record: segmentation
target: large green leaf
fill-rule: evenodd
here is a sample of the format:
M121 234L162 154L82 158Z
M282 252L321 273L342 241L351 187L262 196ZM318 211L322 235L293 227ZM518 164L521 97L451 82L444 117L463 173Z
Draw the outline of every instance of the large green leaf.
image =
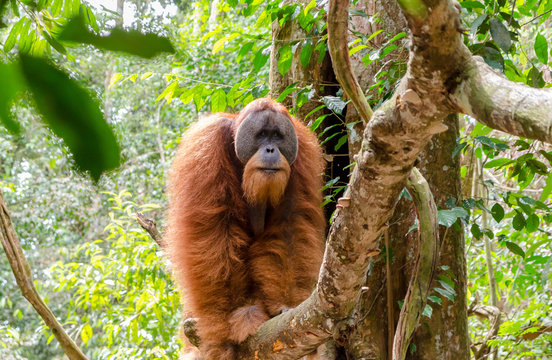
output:
M83 88L61 71L49 64L45 60L21 54L20 61L22 72L33 95L35 102L45 121L56 135L62 138L71 151L78 166L82 169L88 171L94 179L98 180L102 172L118 167L120 161L119 148L114 135L112 131L104 119L98 105Z
M439 224L448 227L452 226L457 220L458 218L467 216L470 214L464 209L459 207L455 207L455 208L447 210L438 210L438 220Z
M151 58L162 52L174 53L174 49L169 40L152 33L144 34L138 31L125 31L117 28L113 29L110 35L106 36L99 36L89 32L82 17L74 17L66 26L58 37L59 40L88 44L90 44L98 48L113 51L120 51L146 58Z
M496 203L495 203L491 209L491 214L494 219L498 224L504 217L505 212L503 208L500 204Z
M508 241L504 241L505 244L508 249L513 253L522 257L523 258L525 258L525 253L521 247L515 243Z
M216 89L211 96L211 112L215 113L218 112L225 112L226 110L227 103L226 94L223 89Z
M16 64L0 64L0 77L1 81L0 90L0 120L9 131L16 134L20 131L19 123L12 118L10 111L14 97L21 91L24 90L24 81Z
M489 22L491 35L493 39L496 43L503 51L508 52L511 47L511 37L509 32L505 25L499 20L495 18L489 19Z
M538 33L535 40L534 47L535 53L540 61L544 64L548 64L548 45L546 39L543 35L539 34Z
M292 64L293 56L291 46L288 44L284 46L279 50L280 56L278 62L278 68L279 72L283 77L290 69Z

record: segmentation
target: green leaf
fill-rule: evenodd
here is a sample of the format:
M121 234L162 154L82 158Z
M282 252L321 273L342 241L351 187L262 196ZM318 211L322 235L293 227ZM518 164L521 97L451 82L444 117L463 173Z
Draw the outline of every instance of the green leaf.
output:
M338 143L335 145L334 150L337 151L346 143L347 143L348 137L348 135L346 134L339 138Z
M438 282L443 282L447 284L448 284L449 288L453 290L455 285L454 286L454 281L452 279L445 275L440 275L439 277L440 281Z
M52 5L50 8L51 12L54 17L56 17L59 15L63 2L63 0L54 0Z
M525 225L525 219L522 213L520 212L516 212L516 214L514 217L512 221L512 225L514 229L519 231L523 229Z
M23 25L26 19L25 18L21 18L11 29L3 47L5 53L8 53L14 46L19 35Z
M67 54L67 51L64 46L55 39L48 33L45 31L41 34L43 34L43 36L50 45L57 51L62 54Z
M211 96L211 112L215 113L216 112L225 112L226 110L227 102L226 97L226 93L221 89L216 89Z
M82 340L84 344L87 344L88 342L91 338L93 334L93 332L91 326L87 322L82 328L80 332L80 335Z
M434 290L448 299L453 302L454 301L455 293L441 288L436 287Z
M493 39L496 43L504 52L508 52L511 47L511 37L509 32L505 25L501 21L496 18L491 18L489 21L490 28L490 32Z
M475 34L479 28L485 21L487 18L487 14L482 14L473 21L470 27L470 32L473 34Z
M470 136L475 137L481 136L485 136L492 132L493 129L477 121L473 129L470 133Z
M309 64L312 53L312 46L309 42L305 43L305 44L301 50L300 59L302 66L306 68L308 65Z
M436 296L432 295L433 296L429 296L428 299L429 300L440 305L442 304L442 299Z
M505 214L503 207L498 203L495 203L491 209L491 214L495 221L498 223L504 218L504 214Z
M61 33L58 38L60 40L87 44L91 44L97 48L113 51L120 51L146 58L151 58L163 52L174 53L174 49L169 40L152 33L144 34L138 31L125 31L118 28L113 29L110 35L104 36L98 36L88 31L84 21L83 17L79 16L70 20Z
M312 0L311 1L303 10L303 15L306 16L310 11L311 10L316 7L317 0Z
M255 44L255 42L249 42L245 44L241 47L241 48L236 59L236 60L238 63L242 60L244 56L250 53L252 49Z
M465 142L461 142L463 143L460 143L456 146L451 155L452 158L456 157L459 153L463 151L463 149L467 147L469 144Z
M488 168L501 167L515 162L514 160L505 158L500 158L498 159L494 159L490 161L487 162L484 166L484 168Z
M425 306L422 315L428 318L430 318L432 317L433 309L430 304L425 304Z
M72 0L65 0L65 2L63 8L63 17L68 18L70 18L72 14L72 8L73 10L72 4Z
M519 198L518 197L517 202L518 206L528 215L532 214L534 211L533 207L536 203L537 202L533 199L526 196L523 196Z
M548 197L552 191L552 174L549 174L546 178L545 185L543 189L540 197L540 201L546 201Z
M331 114L324 114L322 115L316 119L310 127L310 130L314 132L320 125L324 119L330 115Z
M2 84L0 87L0 119L8 131L14 134L20 133L20 125L12 117L10 111L13 101L18 93L23 91L25 87L25 83L19 68L16 64L0 64L0 79L2 79Z
M463 8L468 9L485 9L485 5L478 1L463 1L459 3Z
M292 83L286 87L278 97L276 100L277 102L281 102L285 100L288 95L295 91L299 89L295 85L298 83ZM304 118L306 119L308 116L308 115Z
M320 64L321 64L325 56L327 48L326 43L325 41L320 41L315 48L316 52L317 50L319 54L318 55L317 63Z
M548 45L545 37L539 33L536 37L534 45L534 51L538 58L541 63L546 64L548 63Z
M25 19L25 22L24 22L20 31L19 40L19 44L18 48L20 53L27 53L30 48L32 40L31 35L29 32L31 24L31 22L29 19Z
M341 115L346 105L346 103L339 97L333 96L327 95L329 96L324 96L322 99L327 108L336 114Z
M479 239L481 238L483 234L480 229L479 225L474 223L472 225L470 229L470 231L475 238Z
M477 136L473 139L477 142L481 143L481 144L496 150L500 150L502 151L508 148L508 146L502 141L498 139L494 138L490 138L486 136Z
M118 144L112 131L104 119L98 105L83 88L61 71L39 58L24 55L20 55L20 63L22 67L22 72L32 93L36 104L50 128L56 135L62 138L71 151L78 166L82 169L90 172L93 179L98 180L102 173L118 166L120 161Z
M390 44L408 35L404 32L400 32L388 41L387 44Z
M354 54L363 49L367 48L369 46L362 44L359 45L355 47L350 49L349 52L349 56L353 55Z
M159 100L164 99L168 102L166 103L171 103L171 102L174 97L175 92L178 88L178 81L174 81L168 85L161 94L157 97L156 102L161 101ZM114 83L113 81L112 79L112 83Z
M265 53L264 49L260 49L256 54L253 60L254 69L255 71L259 71L266 63L269 57L268 53L265 54Z
M380 59L382 59L386 57L389 53L398 48L399 47L395 44L391 44L391 45L385 47L381 52L379 56Z
M280 56L278 60L278 69L281 75L284 76L290 70L292 63L293 56L291 46L292 45L288 44L284 46L278 51L280 55Z
M531 233L537 230L540 223L540 220L537 214L532 214L527 218L526 223L526 230L530 233Z
M504 70L504 59L500 51L490 46L485 46L483 50L483 54L482 55L484 59L485 62L490 66L501 71L502 73Z
M374 38L378 35L384 31L381 29L379 30L378 30L372 33L365 41L368 42Z
M462 206L467 209L472 209L476 207L477 206L477 202L475 199L471 198L467 198L467 199L462 200ZM452 204L451 208L453 206Z
M515 243L507 241L504 241L505 244L508 249L513 253L522 257L523 258L525 258L525 253L521 247Z
M199 112L204 105L205 105L206 101L204 94L205 88L203 84L199 84L194 87L194 93L193 98L196 109Z
M548 173L548 169L546 165L540 161L536 159L528 159L526 163L529 168L530 168L532 172L542 175L546 175Z
M438 218L439 224L448 227L452 226L457 220L460 217L465 217L469 215L467 211L464 209L460 207L455 207L455 208L448 210L438 210Z
M92 10L87 5L83 4L81 4L79 13L84 19L85 23L91 26L93 30L97 33L99 33L99 26L98 26L96 18Z
M212 52L213 56L215 54L224 48L225 44L230 41L239 36L239 33L233 33L233 34L225 36L222 38L216 41L213 47Z

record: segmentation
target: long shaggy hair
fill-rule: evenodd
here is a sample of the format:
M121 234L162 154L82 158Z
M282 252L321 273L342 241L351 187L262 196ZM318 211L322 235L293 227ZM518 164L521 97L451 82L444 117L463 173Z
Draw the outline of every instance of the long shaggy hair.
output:
M172 264L175 279L183 298L184 316L198 317L197 331L202 340L201 351L203 358L209 360L233 360L235 344L254 332L261 323L285 309L294 307L308 297L315 285L323 253L323 238L325 223L321 207L321 193L323 162L320 148L314 135L298 120L290 118L298 136L298 157L288 169L271 174L263 174L256 170L254 160L243 166L235 154L234 137L239 121L232 114L214 114L197 122L188 129L184 135L168 175L168 224L165 236L167 254ZM262 233L255 234L249 219L250 203L268 199L271 207L266 210L266 219ZM239 114L241 119L248 112L269 108L287 114L284 107L266 98L252 103Z
M290 175L291 170L289 164L283 156L281 156L280 170L270 173L268 173L262 170L262 166L259 162L257 153L249 160L244 169L242 185L246 201L251 205L265 203L269 204L273 207L276 207L280 201L285 191Z

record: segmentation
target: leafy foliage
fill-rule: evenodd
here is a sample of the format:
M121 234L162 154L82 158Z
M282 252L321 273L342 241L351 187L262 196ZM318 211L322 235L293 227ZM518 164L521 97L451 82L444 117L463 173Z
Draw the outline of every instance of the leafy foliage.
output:
M64 263L58 262L49 270L50 276L48 282L56 292L62 292L69 295L67 306L66 321L74 325L74 329L78 334L89 357L95 359L113 359L122 356L129 359L176 359L179 347L177 339L180 318L178 314L179 297L166 271L160 248L144 231L138 228L134 218L136 211L147 211L160 207L156 205L138 205L127 199L131 196L127 191L117 194L111 193L109 200L112 205L110 215L111 221L105 228L106 234L105 238L86 242L76 248L69 261Z

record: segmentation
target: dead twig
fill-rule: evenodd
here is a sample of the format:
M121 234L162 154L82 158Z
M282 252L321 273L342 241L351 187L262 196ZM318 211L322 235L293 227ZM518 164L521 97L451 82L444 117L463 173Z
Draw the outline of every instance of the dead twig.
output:
M154 241L161 247L163 247L163 238L161 234L158 230L155 221L146 217L143 213L139 212L137 213L136 214L136 219L141 227L148 232Z

